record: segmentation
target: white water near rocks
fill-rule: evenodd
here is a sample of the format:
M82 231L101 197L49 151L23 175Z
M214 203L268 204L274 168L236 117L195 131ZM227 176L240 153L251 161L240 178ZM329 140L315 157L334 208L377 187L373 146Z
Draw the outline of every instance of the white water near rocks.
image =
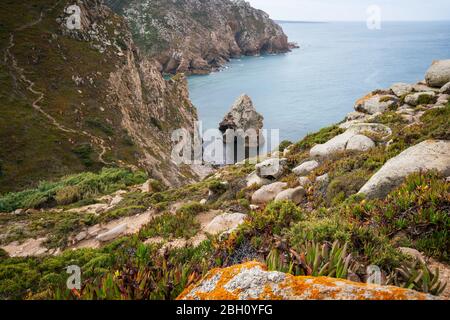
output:
M450 59L450 22L392 22L382 23L382 30L368 30L365 23L285 23L281 25L291 41L297 42L302 48L284 55L256 57L245 57L230 62L225 70L205 76L189 76L190 96L198 110L204 129L216 128L235 100L240 94L245 93L251 97L258 112L265 117L265 129L280 129L281 140L286 139L297 141L307 134L343 120L347 113L353 111L354 102L360 97L377 88L386 88L397 82L413 83L423 79L425 73L433 60Z

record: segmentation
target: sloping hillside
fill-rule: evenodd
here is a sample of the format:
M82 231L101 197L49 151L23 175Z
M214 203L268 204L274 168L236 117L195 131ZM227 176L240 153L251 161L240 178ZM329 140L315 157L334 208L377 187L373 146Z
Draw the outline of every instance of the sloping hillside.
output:
M187 168L178 168L169 163L171 129L185 127L193 131L193 122L197 117L195 109L189 101L185 80L182 76L165 82L153 63L142 57L135 45L123 19L97 0L77 1L54 0L20 1L5 0L0 9L0 50L1 54L0 73L0 96L2 100L0 123L0 192L30 187L38 181L81 171L96 170L104 166L126 165L142 167L151 175L169 184L178 184L184 181L191 181L196 176ZM78 4L81 9L81 30L68 30L66 20L70 16L64 12L68 5Z

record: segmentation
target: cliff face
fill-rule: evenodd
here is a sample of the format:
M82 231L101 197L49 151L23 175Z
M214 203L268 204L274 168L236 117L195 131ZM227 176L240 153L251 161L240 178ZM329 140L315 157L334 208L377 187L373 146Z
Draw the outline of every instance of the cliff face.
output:
M243 55L257 55L263 53L281 53L289 51L290 47L287 36L283 32L282 28L269 18L265 12L252 8L246 1L212 0L182 0L178 1L156 0L134 0L130 1L116 0L109 0L105 2L116 11L124 16L132 31L135 41L144 51L160 63L160 70L169 73L183 72L188 73L207 73L220 67L231 58Z
M0 29L1 71L0 95L2 99L0 123L0 191L20 189L41 180L81 171L98 169L104 166L139 166L145 169L153 176L169 184L176 185L184 181L191 181L196 175L189 169L170 165L171 135L172 129L185 128L193 130L193 122L197 119L196 110L189 101L186 81L182 76L168 81L163 79L154 63L141 56L123 19L97 0L77 1L42 1L6 2L0 10L2 25ZM81 28L72 30L67 27L67 19L71 16L64 11L73 3L80 7Z

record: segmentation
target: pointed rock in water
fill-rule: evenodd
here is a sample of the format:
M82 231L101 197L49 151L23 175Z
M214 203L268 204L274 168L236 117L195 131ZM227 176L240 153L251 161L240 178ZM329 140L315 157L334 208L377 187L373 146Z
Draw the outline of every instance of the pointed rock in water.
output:
M219 129L224 135L224 140L226 143L226 136L225 134L229 129L234 130L242 130L245 132L248 130L254 130L253 138L246 142L246 147L256 147L265 143L264 138L260 133L260 131L263 127L263 116L259 114L256 110L250 97L244 94L239 97L232 106L230 111L219 125Z
M382 198L386 196L395 188L402 184L402 183L407 176L415 172L436 170L444 176L450 175L450 141L439 141L429 140L421 143L410 148L388 161L362 188L358 194L365 194L369 199L374 198Z

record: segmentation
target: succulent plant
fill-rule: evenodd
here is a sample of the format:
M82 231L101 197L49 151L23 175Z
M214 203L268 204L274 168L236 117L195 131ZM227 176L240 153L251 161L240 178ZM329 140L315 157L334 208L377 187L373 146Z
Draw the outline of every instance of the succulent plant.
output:
M397 268L393 274L389 279L389 283L393 284L397 286L415 290L438 296L445 290L447 284L440 281L439 278L440 277L438 267L433 273L426 264L420 261L416 261L414 262L406 262L401 267Z
M286 249L284 242L278 242L279 246L270 252L266 260L269 269L274 270L291 273L295 275L318 276L325 276L339 278L347 278L348 274L353 271L355 265L352 259L352 255L347 253L347 244L342 245L337 241L332 244L328 243L319 244L313 241L309 241L302 246L299 251L292 249Z

